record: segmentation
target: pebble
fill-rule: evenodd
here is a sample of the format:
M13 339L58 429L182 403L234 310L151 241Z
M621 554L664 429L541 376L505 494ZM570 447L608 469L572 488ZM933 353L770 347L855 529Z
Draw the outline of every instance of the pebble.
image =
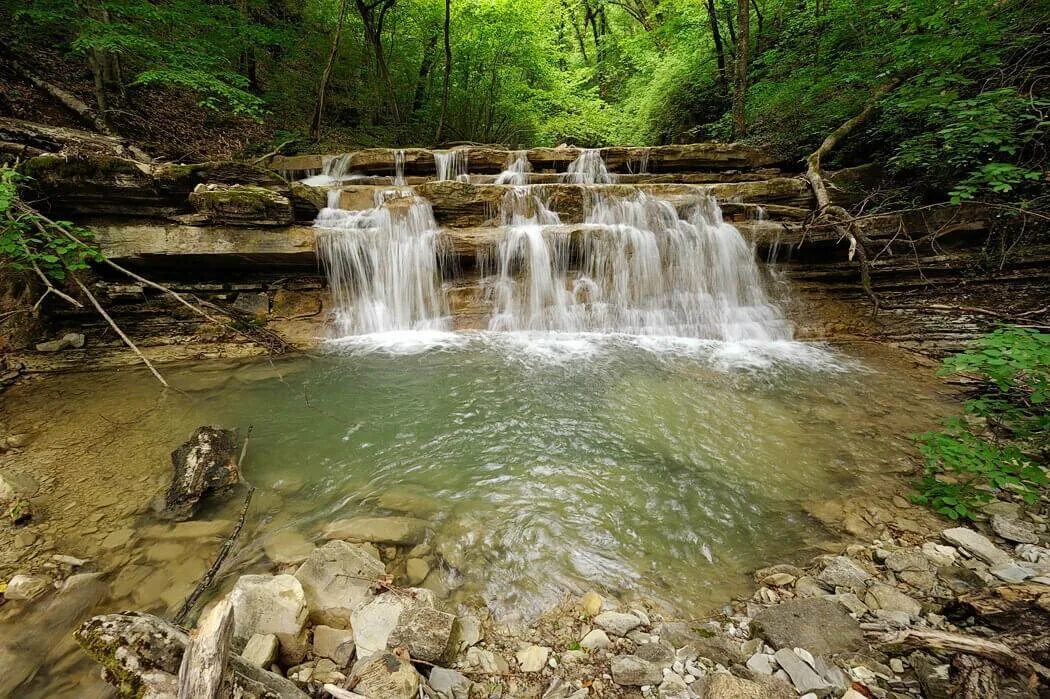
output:
M903 661L899 658L891 658L889 662L890 667L894 673L898 674L902 674L904 671L904 666Z

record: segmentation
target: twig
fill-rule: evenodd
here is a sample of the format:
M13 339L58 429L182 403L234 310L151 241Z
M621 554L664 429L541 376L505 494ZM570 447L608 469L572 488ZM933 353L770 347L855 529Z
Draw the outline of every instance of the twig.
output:
M297 139L289 139L280 144L273 150L252 161L251 165L258 165L269 158L279 154L284 147L294 142Z
M96 298L76 275L71 273L71 277L89 299L97 311L107 322L136 355L137 355L164 387L169 387L168 383L153 365L124 332L120 328L100 304Z
M231 551L234 543L245 523L247 514L252 497L255 491L255 487L249 484L242 506L237 524L224 543L213 563L191 594L185 601L173 620L175 624L181 625L199 598L211 584L226 558ZM246 453L253 426L249 425L238 461L237 466L239 474Z

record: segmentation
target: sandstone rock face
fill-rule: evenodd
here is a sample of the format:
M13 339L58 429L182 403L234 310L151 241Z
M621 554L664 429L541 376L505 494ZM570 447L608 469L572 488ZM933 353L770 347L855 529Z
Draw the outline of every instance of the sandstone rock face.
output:
M201 184L197 186L189 196L189 201L193 208L209 223L242 226L280 226L291 225L295 219L290 199L282 193L254 185Z
M348 628L354 610L366 604L374 598L370 582L384 576L384 564L363 548L336 540L314 550L296 572L295 577L302 586L311 619L316 623L338 628Z
M386 592L352 614L351 621L358 657L363 658L385 650L405 646L412 658L432 662L440 658L448 645L455 619L453 615L434 609L433 593L419 588L409 588L405 594Z
M237 440L235 431L205 426L198 428L187 442L172 452L173 477L165 498L165 511L177 520L191 517L200 500L207 494L226 491L239 482L240 476L237 464Z
M422 542L426 533L426 521L408 517L357 517L334 521L324 529L325 538L350 541L411 546Z
M776 649L802 647L816 655L822 655L859 650L863 645L863 634L857 621L851 618L838 603L824 599L811 598L789 600L760 611L752 620L752 632L763 638Z
M274 634L283 645L298 645L307 620L306 598L302 587L295 577L288 575L246 575L240 577L229 595L229 599L234 608L234 636L242 646L252 635Z

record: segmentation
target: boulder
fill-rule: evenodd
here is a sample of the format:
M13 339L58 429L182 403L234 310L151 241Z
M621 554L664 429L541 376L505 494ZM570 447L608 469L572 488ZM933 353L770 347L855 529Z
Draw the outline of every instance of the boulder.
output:
M381 652L356 663L351 676L351 682L357 692L363 693L366 697L388 699L416 699L419 692L420 676L409 662L390 652Z
M207 223L240 226L284 226L294 224L295 218L292 204L287 194L260 186L243 184L231 185L210 183L198 185L189 196L190 203L196 212L202 216Z
M358 656L364 658L388 649L404 646L413 659L433 662L442 657L450 639L455 618L453 615L434 609L433 592L415 587L399 593L386 592L352 613L351 620Z
M642 624L642 622L637 616L627 613L609 611L601 613L594 617L593 622L595 625L616 636L626 636L629 632Z
M789 600L762 610L751 620L752 633L761 637L776 649L802 647L817 655L827 655L835 653L859 650L864 645L863 634L857 621L850 617L838 603L825 599L810 598Z
M333 521L324 529L324 536L328 539L340 539L350 541L411 546L420 543L425 537L427 524L424 520L408 517L395 516L397 517L358 517Z
M228 597L234 609L234 631L235 645L242 648L252 636L274 634L283 646L297 647L300 643L308 615L304 591L298 580L290 575L244 575L238 579Z
M372 600L375 596L371 589L374 581L386 574L383 564L363 547L355 546L343 541L335 540L315 549L294 574L304 591L310 617L316 623L339 628L349 627L352 612Z
M336 629L323 625L316 625L313 630L313 641L312 645L315 655L330 659L339 667L346 667L355 651L352 631L341 629Z
M637 686L659 684L663 678L663 673L660 667L648 661L633 655L623 655L613 659L610 667L613 681L620 685Z
M173 470L172 480L165 497L165 514L177 519L186 519L192 516L200 500L207 494L226 492L240 481L237 459L237 436L235 431L205 426L197 429L189 440L171 454Z

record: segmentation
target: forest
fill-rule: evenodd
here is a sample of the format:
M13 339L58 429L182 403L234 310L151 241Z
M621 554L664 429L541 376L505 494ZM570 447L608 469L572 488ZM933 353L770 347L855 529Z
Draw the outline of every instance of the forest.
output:
M222 2L199 0L4 0L0 5L6 74L44 81L77 97L103 128L151 144L161 156L186 159L241 151L326 152L352 147L486 143L517 147L544 145L645 145L705 141L743 141L772 149L787 161L800 160L840 125L866 111L861 128L837 147L835 157L842 164L880 160L891 179L878 198L884 202L1008 200L1039 209L1047 125L1048 6L1039 0L636 0L230 0ZM0 114L25 118L34 116L16 86L0 90Z

